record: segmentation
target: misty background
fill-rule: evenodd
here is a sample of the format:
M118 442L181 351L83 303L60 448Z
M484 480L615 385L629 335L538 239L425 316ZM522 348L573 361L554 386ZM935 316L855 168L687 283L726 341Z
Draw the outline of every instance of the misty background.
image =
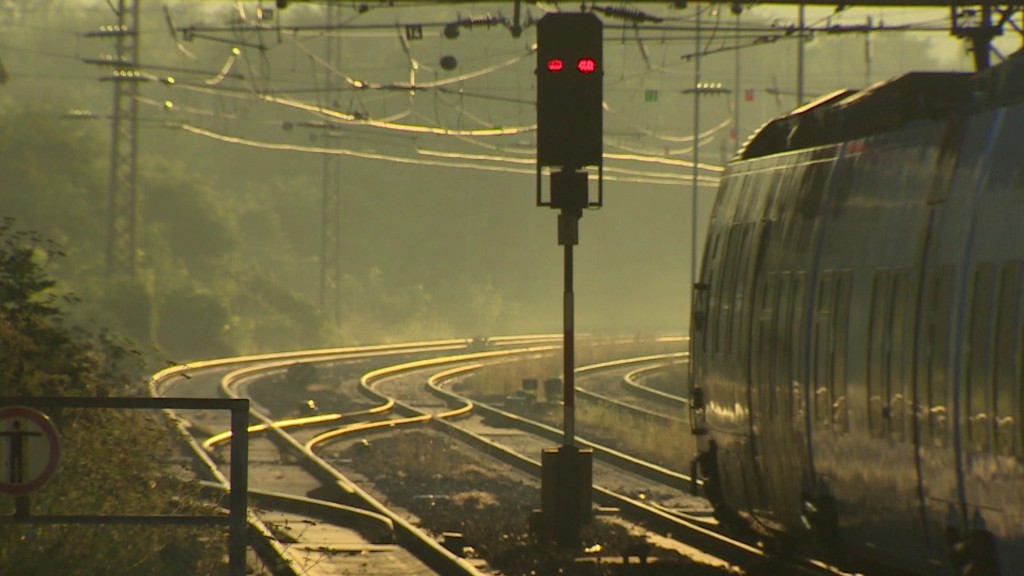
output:
M562 249L556 243L556 211L535 207L533 26L516 39L507 27L468 18L512 17L512 3L389 3L299 4L277 11L273 2L140 2L140 64L147 81L140 85L138 155L138 267L133 275L108 273L104 259L110 150L111 68L83 62L113 52L113 41L84 35L117 21L106 1L8 0L0 4L0 216L57 241L66 255L46 264L62 282L56 290L77 297L76 321L110 327L131 338L146 355L177 361L254 352L439 337L560 331L562 322ZM687 329L689 309L693 118L694 38L687 28L702 11L701 81L721 84L728 93L701 95L699 194L698 235L701 239L721 167L756 126L796 106L796 7L745 6L738 18L727 4L678 7L668 2L616 3L663 19L640 26L604 15L605 208L583 213L576 259L576 332L611 334L681 333ZM808 11L808 25L925 22L937 31L814 34L806 43L805 99L846 87L860 87L912 70L969 70L970 57L948 31L945 11ZM339 320L320 311L321 204L325 186L341 186ZM523 21L539 19L553 4L524 6ZM325 173L325 155L340 175L336 185ZM344 25L334 30L294 29L330 23ZM456 38L446 26L463 19ZM483 135L498 128L508 135Z

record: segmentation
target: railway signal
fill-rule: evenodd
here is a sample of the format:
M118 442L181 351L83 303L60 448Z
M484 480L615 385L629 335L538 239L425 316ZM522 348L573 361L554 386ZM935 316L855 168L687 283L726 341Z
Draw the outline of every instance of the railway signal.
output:
M549 13L537 23L537 119L538 129L537 144L538 164L542 166L557 166L576 168L601 164L602 145L603 55L601 22L593 13Z
M558 209L558 241L565 253L563 377L564 442L560 447L544 451L542 462L542 501L541 516L555 540L564 546L574 547L579 544L581 525L591 520L592 453L575 445L574 374L575 362L574 327L573 248L578 242L578 222L585 207L601 207L603 63L602 37L603 23L592 13L548 13L537 23L537 205ZM596 166L598 170L598 192L596 202L590 202L587 166ZM551 189L549 201L542 201L542 170L545 166L550 170Z

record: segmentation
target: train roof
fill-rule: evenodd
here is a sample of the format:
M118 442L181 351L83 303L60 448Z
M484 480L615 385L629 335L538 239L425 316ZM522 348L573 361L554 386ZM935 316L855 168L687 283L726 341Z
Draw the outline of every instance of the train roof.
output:
M1004 62L980 73L953 72L912 72L873 85L861 91L841 90L828 94L764 124L750 137L738 153L738 159L749 159L789 151L854 140L891 131L916 120L939 120L955 115L1024 101L1024 51L1019 51Z

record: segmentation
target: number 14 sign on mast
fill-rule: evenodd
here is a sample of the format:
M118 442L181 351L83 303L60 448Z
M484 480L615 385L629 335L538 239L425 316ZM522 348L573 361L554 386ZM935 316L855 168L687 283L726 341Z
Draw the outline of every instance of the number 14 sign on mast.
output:
M46 415L34 409L18 406L0 408L0 493L18 496L26 495L39 489L51 478L56 469L59 452L59 442L56 428Z

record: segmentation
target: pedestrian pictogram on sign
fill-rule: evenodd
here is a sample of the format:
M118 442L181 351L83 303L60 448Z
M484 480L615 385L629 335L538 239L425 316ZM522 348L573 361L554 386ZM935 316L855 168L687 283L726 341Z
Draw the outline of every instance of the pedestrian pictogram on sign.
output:
M37 490L43 486L55 472L59 453L59 443L56 429L47 416L36 410L25 407L16 406L0 408L0 493L21 496Z

